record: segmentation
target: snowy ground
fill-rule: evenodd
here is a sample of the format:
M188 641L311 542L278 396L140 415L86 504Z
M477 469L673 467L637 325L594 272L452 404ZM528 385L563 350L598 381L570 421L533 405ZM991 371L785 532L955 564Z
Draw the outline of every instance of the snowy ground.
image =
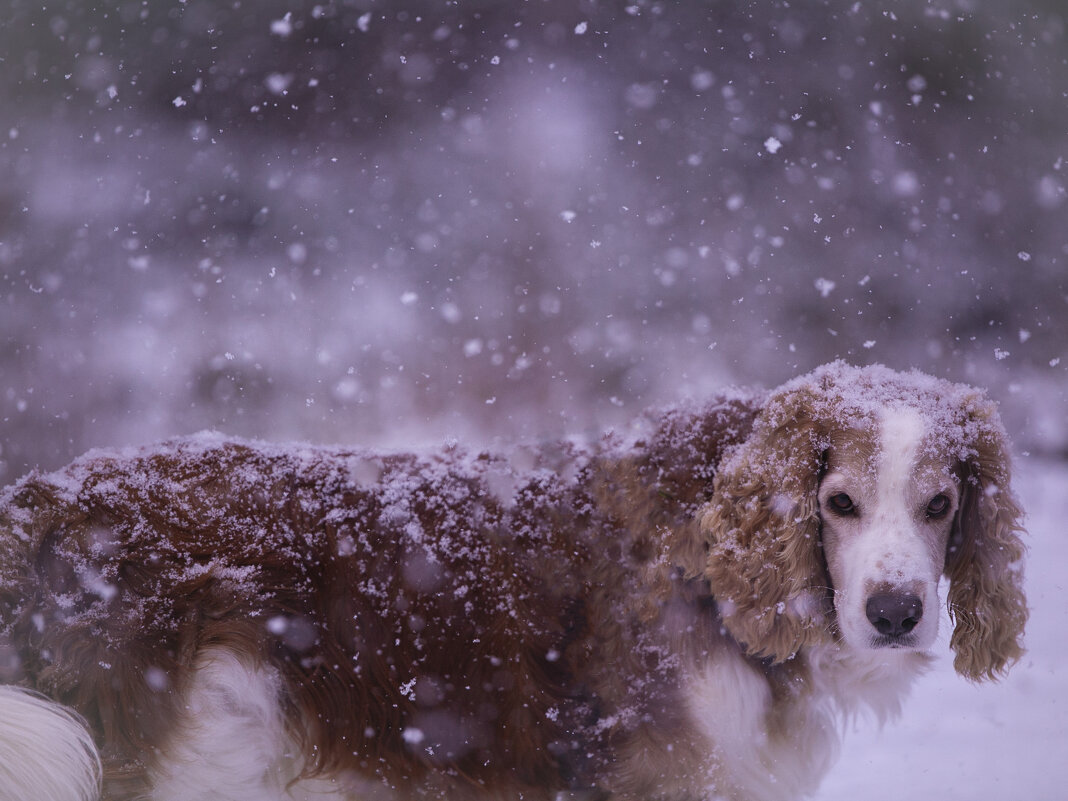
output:
M947 643L949 620L943 621L940 659L934 671L918 683L900 721L880 731L872 721L862 721L847 736L840 761L822 786L818 801L888 801L899 799L938 799L942 801L1053 801L1065 798L1068 790L1068 651L1065 641L1065 621L1068 616L1065 571L1068 547L1062 532L1068 515L1068 465L1062 462L1020 459L1015 486L1028 513L1030 540L1027 580L1031 615L1027 637L1028 653L1000 685L973 686L954 675Z

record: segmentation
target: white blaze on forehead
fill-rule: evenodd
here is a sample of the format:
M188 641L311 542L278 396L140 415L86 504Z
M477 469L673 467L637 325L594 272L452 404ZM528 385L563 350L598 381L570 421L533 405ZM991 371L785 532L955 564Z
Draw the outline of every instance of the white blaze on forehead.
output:
M896 494L903 491L915 463L924 429L922 417L917 410L904 408L887 408L881 415L880 457L879 470L879 486L882 491Z
M863 581L865 585L884 582L905 586L927 578L926 553L919 540L910 509L910 491L924 428L922 418L916 410L900 408L888 408L882 411L875 499L866 534L862 539L865 551Z
M876 592L889 590L914 594L920 599L924 613L912 633L910 648L928 648L937 634L938 618L937 583L941 565L932 556L928 533L924 529L918 505L922 503L923 490L917 476L926 421L919 410L896 406L885 406L878 414L878 439L874 464L863 465L846 461L840 470L844 479L842 487L855 489L859 496L859 515L842 518L830 516L825 525L836 528L836 552L832 577L835 582L838 622L846 642L856 644L872 643L877 633L867 615L867 600Z
M865 584L888 582L903 587L926 587L933 592L932 581L937 581L937 573L933 574L928 552L914 517L915 488L914 481L924 427L923 417L915 409L887 408L881 415L880 447L876 496L868 542L872 549L868 554ZM933 606L933 598L923 597L924 604ZM929 596L931 592L922 592L922 596Z

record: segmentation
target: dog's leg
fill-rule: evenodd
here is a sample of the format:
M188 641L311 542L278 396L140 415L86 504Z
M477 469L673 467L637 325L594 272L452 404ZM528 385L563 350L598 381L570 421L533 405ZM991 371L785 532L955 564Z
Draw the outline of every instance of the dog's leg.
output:
M14 686L0 686L0 796L6 801L95 801L100 793L101 765L94 743L85 725L75 713L43 697Z
M274 672L261 666L250 665L227 649L207 649L199 655L189 686L185 689L180 719L162 747L160 761L152 772L151 801L278 801L291 799L287 786L301 768L299 762L294 760L279 705L279 678Z

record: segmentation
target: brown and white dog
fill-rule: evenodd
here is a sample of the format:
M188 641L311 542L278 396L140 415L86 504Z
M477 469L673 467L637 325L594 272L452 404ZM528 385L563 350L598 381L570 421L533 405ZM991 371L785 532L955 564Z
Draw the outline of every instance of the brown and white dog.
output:
M7 799L91 799L150 799L164 801L583 799L650 800L789 799L813 792L835 753L842 715L866 706L882 717L894 713L936 638L939 576L946 574L957 671L970 680L994 678L1018 658L1026 611L1019 566L1022 552L1005 441L995 406L978 391L918 374L834 363L763 396L735 393L706 404L652 413L637 433L593 443L518 448L506 457L451 448L420 455L269 445L201 435L139 450L90 453L58 473L30 475L0 495L0 720L0 777Z

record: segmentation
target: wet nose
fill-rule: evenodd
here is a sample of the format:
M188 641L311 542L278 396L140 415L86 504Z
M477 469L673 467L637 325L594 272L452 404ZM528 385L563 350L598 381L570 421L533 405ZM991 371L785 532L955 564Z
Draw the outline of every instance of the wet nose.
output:
M870 596L866 604L866 615L871 624L881 636L899 638L911 632L921 620L923 612L922 600L914 594L902 592L881 592Z

